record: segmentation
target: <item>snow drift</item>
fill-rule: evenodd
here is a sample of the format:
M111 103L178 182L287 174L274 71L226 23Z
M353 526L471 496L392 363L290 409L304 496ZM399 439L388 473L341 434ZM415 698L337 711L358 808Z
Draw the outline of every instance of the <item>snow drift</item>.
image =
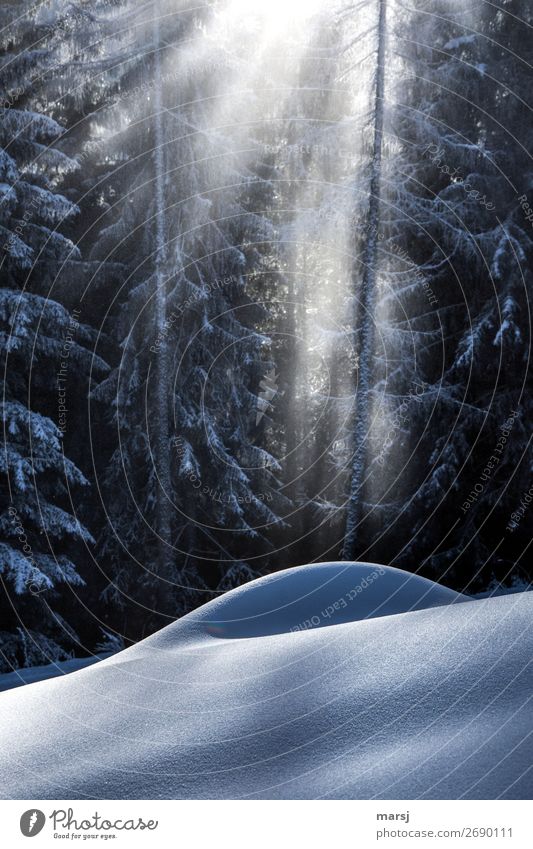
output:
M65 661L60 661L40 666L35 666L13 670L11 673L4 673L0 675L0 691L8 690L18 687L60 676L69 674L89 666L96 662L112 655L109 653L80 658L76 657Z
M255 581L214 601L131 648L79 672L0 694L0 778L8 798L496 798L530 798L532 752L531 674L533 594L526 593L474 602L424 579L388 567L347 563L304 566Z

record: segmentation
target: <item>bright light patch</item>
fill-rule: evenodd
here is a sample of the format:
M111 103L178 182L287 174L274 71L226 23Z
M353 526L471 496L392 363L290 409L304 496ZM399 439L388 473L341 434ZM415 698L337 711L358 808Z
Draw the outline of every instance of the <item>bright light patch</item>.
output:
M324 0L230 0L228 7L230 14L239 16L243 18L250 17L260 17L270 24L296 18L300 19L308 17L317 11L320 6L324 4Z

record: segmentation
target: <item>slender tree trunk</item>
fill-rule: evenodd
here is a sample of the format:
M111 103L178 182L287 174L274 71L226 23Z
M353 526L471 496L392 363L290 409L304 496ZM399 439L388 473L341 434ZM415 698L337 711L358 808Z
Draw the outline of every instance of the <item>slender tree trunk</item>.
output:
M371 387L374 340L374 316L376 293L378 232L380 224L381 169L383 132L386 46L386 0L379 0L378 43L375 101L373 119L373 144L370 187L364 255L364 267L360 293L357 319L360 327L360 338L358 350L358 375L356 391L354 455L343 552L343 560L352 560L356 558L358 529L362 516L362 490L366 469L367 440L370 420L369 395Z
M156 395L155 402L154 440L155 468L157 474L156 493L156 530L158 537L158 558L157 571L160 578L169 580L171 557L170 538L171 524L170 425L169 409L170 399L170 362L166 334L167 308L167 273L165 173L163 103L161 62L160 8L158 0L154 0L153 7L154 75L154 155L155 219L154 226L155 248L154 253L156 296L155 304L157 337L160 344L158 353L154 357L155 375L154 386ZM161 582L157 595L164 598L166 585Z

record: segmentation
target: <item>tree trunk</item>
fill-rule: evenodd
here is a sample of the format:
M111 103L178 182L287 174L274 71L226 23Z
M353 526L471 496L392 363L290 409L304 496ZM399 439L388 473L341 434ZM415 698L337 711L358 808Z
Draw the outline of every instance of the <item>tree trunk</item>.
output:
M154 231L155 245L154 256L156 295L155 299L156 327L159 349L154 358L155 373L154 387L156 395L154 409L156 418L154 424L154 439L155 469L157 477L156 488L156 526L158 555L157 572L160 579L160 586L157 594L160 599L166 596L164 581L171 577L171 497L169 408L170 398L170 364L166 334L167 310L167 271L165 173L163 105L161 62L160 10L158 0L154 0L153 7L154 89L154 170L155 212Z
M371 387L373 351L374 345L374 314L376 295L377 258L378 235L380 223L380 209L382 142L383 133L386 45L386 0L379 0L378 42L376 84L373 124L374 131L365 248L363 257L364 265L357 318L360 326L360 337L358 349L358 376L356 389L355 412L354 454L343 553L343 560L354 560L357 554L358 530L362 517L362 491L366 469L367 440L370 419L369 410L369 395Z

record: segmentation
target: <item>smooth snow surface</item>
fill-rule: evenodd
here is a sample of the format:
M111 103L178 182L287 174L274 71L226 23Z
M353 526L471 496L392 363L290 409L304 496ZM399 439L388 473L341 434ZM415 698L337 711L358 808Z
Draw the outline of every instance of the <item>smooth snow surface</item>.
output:
M79 670L110 656L110 653L81 658L74 658L64 661L57 662L39 666L18 669L0 675L0 692L9 689L30 684L71 673Z
M531 798L533 763L532 717L533 593L472 601L399 570L365 564L321 564L290 570L252 583L205 606L135 646L82 671L0 694L0 781L8 798L318 798Z
M187 627L220 637L237 638L265 636L314 627L321 627L446 604L463 599L457 593L418 576L396 569L375 564L320 563L286 570L262 578L228 593L208 604L181 620Z

